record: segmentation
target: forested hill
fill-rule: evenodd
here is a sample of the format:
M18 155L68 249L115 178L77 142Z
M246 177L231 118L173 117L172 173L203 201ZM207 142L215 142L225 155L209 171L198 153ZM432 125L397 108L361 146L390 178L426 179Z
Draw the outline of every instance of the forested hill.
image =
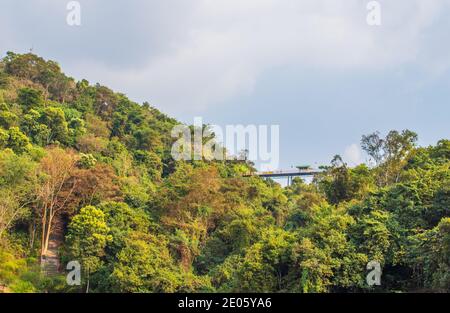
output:
M417 134L410 131L392 131L385 136L375 133L362 137L361 144L373 161L371 166L363 164L350 169L338 155L310 185L296 179L290 187L282 188L273 181L241 176L253 168L246 161L174 161L170 153L173 141L170 130L179 123L146 103L140 105L104 86L90 84L85 80L77 81L63 74L58 64L31 54L7 53L0 63L0 292L81 292L89 288L89 292L303 292L450 291L450 140L444 139L429 147L417 147ZM65 267L71 260L81 263L81 285L67 286ZM371 261L379 262L382 269L381 286L368 286L366 265ZM53 258L55 269L48 266Z

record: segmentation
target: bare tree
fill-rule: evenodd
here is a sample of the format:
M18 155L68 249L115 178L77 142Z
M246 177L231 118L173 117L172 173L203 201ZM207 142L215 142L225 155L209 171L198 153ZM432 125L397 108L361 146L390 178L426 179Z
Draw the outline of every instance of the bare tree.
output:
M53 230L55 216L71 209L66 204L69 202L75 188L76 180L71 179L74 172L76 170L77 158L76 154L71 151L67 152L60 148L49 148L46 155L41 161L39 167L39 171L42 181L37 187L36 193L38 202L37 208L41 221L42 232L41 236L41 258L46 255L50 236Z
M409 154L414 148L418 139L417 134L409 130L403 130L401 133L392 129L385 138L381 138L379 131L362 137L361 144L362 149L375 161L375 163L379 170L378 184L381 186L385 185L391 182L397 182L400 178L400 174Z

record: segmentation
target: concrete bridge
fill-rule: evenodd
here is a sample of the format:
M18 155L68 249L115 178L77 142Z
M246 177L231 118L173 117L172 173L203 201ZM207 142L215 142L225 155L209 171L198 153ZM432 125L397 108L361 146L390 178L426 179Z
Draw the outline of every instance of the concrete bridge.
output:
M315 169L308 167L300 167L293 169L283 170L267 171L250 173L243 176L247 177L256 176L267 178L287 178L287 182L288 186L291 184L294 177L312 177L323 172L323 170L319 169Z

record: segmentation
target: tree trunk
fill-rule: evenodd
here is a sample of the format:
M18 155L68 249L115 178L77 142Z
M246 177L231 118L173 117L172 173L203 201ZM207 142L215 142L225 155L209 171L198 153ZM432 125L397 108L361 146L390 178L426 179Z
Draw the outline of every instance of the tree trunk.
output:
M45 209L42 219L42 225L41 242L41 262L46 252L45 249L45 240L46 222L46 211Z
M54 214L51 210L49 214L49 219L47 223L47 229L45 239L45 251L46 253L48 249L48 245L51 232L52 228L52 223L54 215Z
M88 270L87 276L87 280L86 293L89 293L89 289L90 281L89 272Z

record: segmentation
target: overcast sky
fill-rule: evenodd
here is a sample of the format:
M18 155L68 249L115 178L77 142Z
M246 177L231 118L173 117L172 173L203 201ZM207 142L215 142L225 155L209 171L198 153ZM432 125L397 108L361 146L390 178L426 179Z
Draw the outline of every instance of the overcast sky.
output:
M78 79L86 78L92 83L98 82L124 93L137 102L147 101L161 110L189 124L193 123L194 116L202 116L204 122L214 124L279 124L281 140L280 159L282 168L300 164L328 163L335 154L342 154L351 165L365 159L358 148L361 135L377 130L385 133L391 129L410 129L418 132L421 145L433 144L441 138L450 138L450 0L381 0L381 26L369 26L366 21L368 0L186 0L132 1L81 0L81 26L69 26L66 22L68 0L1 0L0 5L0 51L3 56L7 51L26 52L30 50L46 58L58 61L66 73Z

